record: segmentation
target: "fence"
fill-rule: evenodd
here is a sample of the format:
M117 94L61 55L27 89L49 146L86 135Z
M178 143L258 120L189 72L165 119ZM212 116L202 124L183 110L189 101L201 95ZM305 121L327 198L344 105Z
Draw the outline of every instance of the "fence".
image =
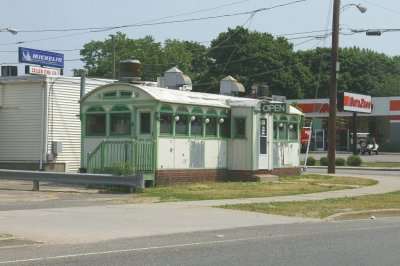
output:
M94 151L88 154L87 167L87 171L90 173L95 173L104 172L115 167L117 165L122 165L127 167L134 172L153 172L155 169L155 145L154 141L117 141L103 140L96 148Z

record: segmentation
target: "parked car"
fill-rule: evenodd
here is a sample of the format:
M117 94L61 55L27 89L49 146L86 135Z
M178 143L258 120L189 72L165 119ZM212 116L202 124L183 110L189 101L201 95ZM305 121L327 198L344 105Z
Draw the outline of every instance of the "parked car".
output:
M370 135L370 133L357 133L357 154L361 153L363 156L366 152L367 153L371 156L374 152L377 156L378 154L379 145L376 143L375 138Z

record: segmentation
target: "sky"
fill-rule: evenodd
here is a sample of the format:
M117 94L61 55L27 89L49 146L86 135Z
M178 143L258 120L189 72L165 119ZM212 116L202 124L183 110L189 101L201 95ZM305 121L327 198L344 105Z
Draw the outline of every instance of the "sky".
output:
M276 36L284 36L294 45L294 50L304 50L331 46L331 36L326 37L332 30L332 20L333 0L203 0L199 1L181 0L148 0L144 1L126 0L36 0L2 0L0 12L0 65L17 65L21 76L24 71L24 64L18 62L18 47L23 47L55 52L64 54L64 75L71 76L73 68L83 68L84 64L80 59L79 49L91 41L104 41L117 32L121 32L131 39L135 39L150 35L158 42L162 43L167 39L194 41L209 46L211 41L227 29L242 26L252 31L266 32ZM358 0L354 2L350 0L341 0L340 22L341 34L339 38L340 47L358 47L368 49L391 56L400 56L400 0ZM367 36L363 33L354 33L353 30L366 30L368 29L395 29L378 36ZM367 12L361 14L354 4L359 4L367 8ZM20 31L15 36L1 28L12 28Z

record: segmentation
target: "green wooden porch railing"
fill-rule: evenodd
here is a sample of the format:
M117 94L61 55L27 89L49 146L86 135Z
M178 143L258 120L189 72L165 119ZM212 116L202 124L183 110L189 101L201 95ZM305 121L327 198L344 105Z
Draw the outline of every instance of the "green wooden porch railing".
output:
M97 173L106 171L113 168L117 164L129 165L134 172L153 172L155 169L155 141L116 141L104 140L90 153L88 153L87 162L87 171L90 173Z

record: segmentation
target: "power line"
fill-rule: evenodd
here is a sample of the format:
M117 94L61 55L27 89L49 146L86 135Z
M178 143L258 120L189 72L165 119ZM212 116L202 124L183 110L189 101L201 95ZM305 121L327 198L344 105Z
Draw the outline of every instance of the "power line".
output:
M198 21L228 17L244 15L253 15L257 13L270 10L295 4L306 1L308 0L297 0L294 1L269 7L261 8L255 10L235 13L204 17L196 18L192 18L179 20L175 20L159 22L148 22L132 24L116 26L112 26L99 28L86 28L78 29L85 32L82 32L53 37L46 38L27 41L21 41L14 43L4 43L0 45L9 45L22 44L26 43L43 41L56 39L75 36L89 33L98 32L102 32L131 27L140 27L147 26L164 25L168 24L189 22ZM19 31L22 32L27 32L25 31Z
M164 17L159 18L140 22L136 25L142 25L140 24L146 23L163 20L165 19L174 18L187 15L205 12L205 11L209 11L219 9L224 7L231 6L239 4L246 2L248 2L251 0L246 0L242 1L234 2L232 3L218 6L200 10L190 12L182 13ZM19 30L18 32L32 33L47 32L56 32L77 31L99 30L100 30L112 28L117 27L124 27L129 25L124 25L126 26L116 26L112 27L108 26L98 27L76 28L66 29L55 29L33 30ZM132 24L130 25L134 25L136 24Z

